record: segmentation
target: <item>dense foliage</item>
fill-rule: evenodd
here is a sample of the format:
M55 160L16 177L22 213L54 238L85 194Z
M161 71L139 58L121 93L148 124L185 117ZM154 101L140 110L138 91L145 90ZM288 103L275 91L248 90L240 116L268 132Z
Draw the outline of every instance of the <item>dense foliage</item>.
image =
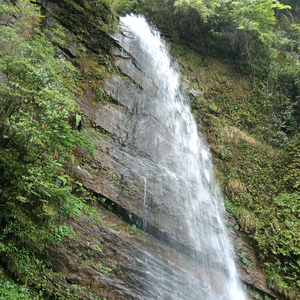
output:
M0 28L0 177L0 221L2 229L0 233L0 261L10 274L21 283L36 288L36 292L25 287L20 288L2 274L2 268L0 276L0 299L27 299L30 295L36 299L47 299L50 295L54 299L65 299L66 293L60 294L60 286L54 286L50 278L57 276L51 269L51 264L42 258L50 248L57 246L65 236L69 236L74 232L60 221L72 214L79 217L85 211L90 210L82 196L87 193L80 188L80 184L75 182L66 174L65 166L71 164L74 159L72 152L75 146L83 146L91 155L94 148L93 136L91 132L79 128L81 117L78 113L74 97L78 75L74 66L68 61L57 57L58 46L63 46L65 34L62 26L54 25L47 30L40 31L38 22L41 18L39 8L25 0L18 3L17 7L0 4L0 12L7 25ZM23 22L11 26L11 20L17 15L22 15ZM77 299L75 295L70 294L67 298Z

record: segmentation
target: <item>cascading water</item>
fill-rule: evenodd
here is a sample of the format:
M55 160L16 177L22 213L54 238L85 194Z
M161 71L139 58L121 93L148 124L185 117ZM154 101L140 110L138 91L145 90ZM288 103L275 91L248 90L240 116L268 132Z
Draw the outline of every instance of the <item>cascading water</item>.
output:
M146 98L141 97L136 109L141 110L144 118L137 120L132 137L128 137L128 144L135 144L138 149L163 170L161 178L155 178L158 190L163 194L167 190L172 196L164 209L172 216L171 221L160 212L153 216L153 206L159 199L148 201L147 190L148 181L155 181L149 176L141 175L144 194L142 199L145 222L160 224L171 238L185 245L191 250L198 269L197 279L205 292L205 296L194 293L192 285L184 288L184 299L226 300L244 300L245 296L239 284L234 263L223 225L219 215L224 211L220 189L213 176L212 165L209 149L198 134L196 124L191 112L185 93L181 90L179 73L173 66L165 44L158 32L149 26L143 17L131 15L121 18L121 27L127 38L134 40L134 49L126 49L133 58L133 62L143 73L148 82L143 88L150 90L151 97ZM166 296L162 290L158 299L183 299L179 292L174 292L177 296ZM150 282L157 275L151 274L151 266L147 271ZM156 126L152 125L151 120L155 120ZM160 281L167 281L163 277ZM173 284L169 281L165 285ZM213 274L207 270L213 270ZM146 228L146 223L142 226ZM149 209L152 204L152 210Z

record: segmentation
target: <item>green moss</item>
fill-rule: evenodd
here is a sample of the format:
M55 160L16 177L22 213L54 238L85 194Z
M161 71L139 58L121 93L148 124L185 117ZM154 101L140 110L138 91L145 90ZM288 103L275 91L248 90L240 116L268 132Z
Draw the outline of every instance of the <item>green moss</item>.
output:
M112 41L108 34L113 32L115 27L118 22L118 17L111 9L107 1L99 0L78 1L66 0L60 1L56 0L52 3L54 3L51 13L62 25L77 34L81 35L82 40L86 42L89 46L97 54L100 48L108 52L112 45Z

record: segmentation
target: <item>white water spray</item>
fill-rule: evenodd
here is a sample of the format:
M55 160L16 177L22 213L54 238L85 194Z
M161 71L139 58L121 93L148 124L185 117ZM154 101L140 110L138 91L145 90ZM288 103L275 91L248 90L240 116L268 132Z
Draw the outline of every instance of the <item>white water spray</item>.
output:
M185 230L188 237L186 243L196 254L194 258L199 265L198 275L207 295L206 300L244 300L245 296L238 281L235 266L222 222L219 214L224 212L224 208L220 189L213 176L212 164L209 149L198 134L196 124L187 101L187 96L181 91L179 72L174 69L167 48L158 31L150 28L144 18L132 15L121 18L123 24L131 33L138 48L133 54L135 63L153 83L156 90L155 94L150 103L142 104L151 108L151 114L162 126L163 130L155 132L155 136L151 137L156 143L156 148L153 158L158 165L165 170L165 176L171 184L171 188L175 191L184 189L184 198L180 197L174 192L173 202L167 205L177 208L177 216L181 217L182 228L173 228L169 231L176 235L176 231ZM212 276L202 270L216 270L219 277ZM143 204L146 205L146 179L144 176L144 193ZM167 142L166 136L172 137ZM191 300L198 297L191 296ZM204 300L203 296L197 298ZM161 299L165 299L162 295Z

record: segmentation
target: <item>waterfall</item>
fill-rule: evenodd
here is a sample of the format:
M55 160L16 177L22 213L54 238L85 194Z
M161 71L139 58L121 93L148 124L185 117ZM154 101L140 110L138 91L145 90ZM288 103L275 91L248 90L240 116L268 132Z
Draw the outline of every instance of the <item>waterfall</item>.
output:
M169 236L193 250L193 259L197 266L198 272L195 285L201 282L201 286L206 296L195 293L192 289L193 284L184 287L184 299L227 300L242 300L246 299L239 283L233 259L233 254L228 241L220 215L224 214L224 208L222 195L220 188L213 175L213 168L209 148L199 134L187 100L187 96L182 89L180 82L180 74L171 61L167 46L160 36L159 32L149 26L143 17L131 15L122 18L120 26L126 37L134 41L134 49L128 45L123 47L131 55L134 65L142 72L145 79L142 89L148 89L151 97L140 97L137 109L143 118L136 121L133 135L128 139L127 143L135 144L138 149L163 170L161 178L157 178L157 188L163 193L168 193L172 195L164 205L164 209L173 217L169 221L160 210L155 216L147 207L160 199L148 201L147 185L151 183L151 176L141 175L144 192L142 202L144 206L144 217L164 227ZM165 296L163 288L159 287L160 299L183 299L180 295L183 289L179 286L174 288L176 296ZM153 274L150 266L147 271L149 283L161 274ZM167 288L171 282L161 278ZM155 127L150 121L155 120Z

